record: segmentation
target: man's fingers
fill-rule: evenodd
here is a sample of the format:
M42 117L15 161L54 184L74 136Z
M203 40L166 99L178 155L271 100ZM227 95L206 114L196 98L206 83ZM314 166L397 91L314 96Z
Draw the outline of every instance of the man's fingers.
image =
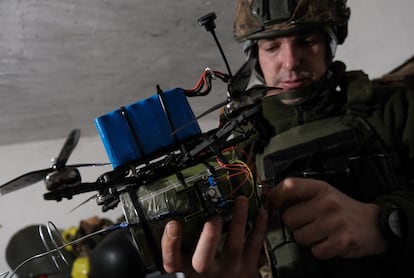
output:
M179 222L175 221L170 221L165 228L161 243L162 247L162 254L164 269L168 272L177 272L181 271L198 275L203 275L207 273L214 273L220 265L217 260L217 254L222 238L222 219L218 216L211 219L205 223L195 250L192 257L191 264L186 259L181 251L182 239L182 228ZM228 234L222 255L222 262L232 261L234 267L246 267L245 263L255 267L248 271L252 273L257 272L257 264L264 237L266 232L267 220L267 213L264 209L259 212L255 221L255 225L249 236L249 238L246 242L246 228L248 213L248 207L249 203L246 197L237 197L233 207L233 216L229 225Z
M229 226L225 249L226 255L234 257L242 257L245 241L245 235L247 219L248 211L248 202L247 198L243 197L238 197L235 201L232 212L233 212L231 221Z
M267 204L268 210L273 210L277 208L281 208L286 207L298 202L310 199L316 196L322 190L326 189L326 184L312 179L298 178L287 178L280 182L268 195Z
M267 230L268 214L266 210L262 209L258 212L255 220L255 224L253 229L249 235L248 240L245 247L245 259L259 262L258 261L260 256L263 245L264 240Z
M168 272L173 272L182 271L182 257L180 249L181 247L181 226L179 222L175 221L170 221L165 227L163 236L161 242L162 250L162 254L164 269Z
M206 222L200 235L200 238L196 247L192 261L193 267L196 272L201 273L208 271L210 266L213 265L215 259L218 246L221 238L222 228L222 223L221 218L217 216Z

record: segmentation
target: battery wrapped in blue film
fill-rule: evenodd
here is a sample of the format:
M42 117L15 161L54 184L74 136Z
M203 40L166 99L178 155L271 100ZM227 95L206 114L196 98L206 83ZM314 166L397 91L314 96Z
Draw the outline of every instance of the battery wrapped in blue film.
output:
M186 97L183 89L179 88L165 91L110 112L95 119L95 125L102 141L110 161L114 168L121 166L133 161L143 160L160 151L176 145L186 139L200 134L201 130Z

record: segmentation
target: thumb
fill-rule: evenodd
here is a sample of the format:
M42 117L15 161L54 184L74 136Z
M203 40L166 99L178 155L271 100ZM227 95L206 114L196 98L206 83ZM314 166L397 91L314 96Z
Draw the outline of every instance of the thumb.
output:
M297 203L305 201L313 198L321 192L321 191L326 189L326 183L312 179L300 178L287 178L282 181L268 194L266 204L266 208L270 210L275 210L279 208L285 208Z

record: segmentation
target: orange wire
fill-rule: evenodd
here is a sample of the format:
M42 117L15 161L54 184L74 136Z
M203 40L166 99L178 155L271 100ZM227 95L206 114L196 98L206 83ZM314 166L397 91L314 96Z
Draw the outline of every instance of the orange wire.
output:
M251 173L248 168L245 164L240 163L224 164L217 156L216 160L219 166L223 168L223 169L230 170L228 171L233 173L228 175L227 174L227 179L229 179L236 176L242 175L246 178L244 180L240 182L236 188L233 188L229 195L231 196L235 194L235 192L246 184L251 178Z

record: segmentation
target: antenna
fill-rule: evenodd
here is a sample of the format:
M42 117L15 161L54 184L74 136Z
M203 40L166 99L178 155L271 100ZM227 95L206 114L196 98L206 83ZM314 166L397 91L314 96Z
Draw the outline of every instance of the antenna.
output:
M214 20L217 18L216 14L213 12L211 12L198 19L198 23L200 26L204 26L207 32L211 32L212 35L218 47L222 57L225 63L230 78L232 77L232 73L225 55L219 42L216 35L214 30L216 27Z

